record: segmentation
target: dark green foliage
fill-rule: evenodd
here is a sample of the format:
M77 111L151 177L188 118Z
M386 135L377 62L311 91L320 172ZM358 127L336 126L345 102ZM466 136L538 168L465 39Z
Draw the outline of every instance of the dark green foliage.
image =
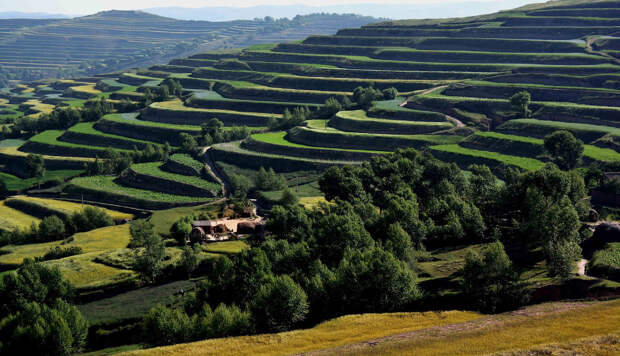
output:
M229 307L221 303L214 311L206 304L199 312L192 316L188 316L184 310L170 308L160 305L150 310L143 320L142 327L144 339L149 345L154 346L173 344L220 337L243 335L251 332L251 318L249 312L244 312L234 305Z
M349 250L345 255L335 271L337 289L332 292L338 295L334 298L344 313L387 312L396 310L420 297L420 292L417 288L414 274L404 262L399 261L390 253L378 248L374 248L365 251L359 250Z
M85 344L88 330L88 323L82 316L77 308L68 304L62 300L57 300L54 305L50 306L33 302L26 305L23 310L2 320L0 327L0 338L4 341L0 345L0 352L9 355L71 355L79 352Z
M295 107L292 114L287 107L283 113L282 117L277 118L273 117L269 119L268 124L269 129L274 130L286 130L302 124L306 120L311 119L311 113L309 107Z
M198 145L196 139L191 135L187 133L183 132L182 131L179 135L179 140L181 144L181 147L182 151L186 152L193 155L197 153L198 151Z
M568 170L575 168L580 163L584 150L583 142L573 136L573 134L568 131L560 130L547 135L544 140L544 144L545 148L553 158L554 161L561 169Z
M67 221L68 229L71 233L83 232L114 225L114 220L103 209L96 207L88 206L81 210L72 214Z
M410 236L401 226L399 222L395 223L390 225L386 234L387 236L384 245L385 250L393 254L397 258L404 261L411 261L413 249L412 244L412 240Z
M65 223L59 218L55 215L54 215L43 218L38 227L38 232L37 236L39 241L53 241L63 239L65 235Z
M178 80L171 78L167 78L162 81L162 83L158 86L162 88L166 88L167 94L174 96L179 97L182 95L183 88L181 84L180 84ZM167 95L164 99L164 100L167 99Z
M192 246L187 245L183 247L183 252L180 259L179 264L187 274L188 278L189 279L194 271L198 266L199 260L198 262L198 257L200 250L200 246L196 245Z
M463 292L469 299L472 304L481 311L494 313L514 309L520 306L525 302L527 297L524 287L519 280L518 273L515 271L509 258L505 253L503 245L499 242L495 242L489 246L481 257L477 252L472 251L467 255L463 272Z
M160 235L154 232L153 226L150 222L143 220L136 220L131 223L130 230L131 238L129 246L134 249L136 256L135 268L141 275L146 282L154 282L160 271L162 266L162 262L165 255L165 248L164 243Z
M29 177L40 179L44 176L45 172L44 163L44 159L42 155L34 154L28 154L25 163L27 172Z
M23 263L16 272L4 275L0 284L0 298L3 302L0 306L0 319L17 312L24 310L29 303L33 302L50 306L54 305L57 299L61 299L70 301L73 297L74 293L74 287L67 281L63 279L60 271L56 268L51 268L26 258Z
M222 122L216 118L211 118L208 122L201 125L201 136L202 144L206 146L216 143L226 142L245 139L250 135L250 129L246 126L233 126L225 130Z
M385 100L391 100L395 99L398 95L398 91L396 88L392 87L382 90L382 93Z
M531 116L532 111L528 108L531 101L531 96L529 92L525 91L522 91L517 93L510 97L510 103L523 117L527 117Z
M287 187L282 192L281 198L279 199L278 203L283 206L285 207L289 207L295 205L299 203L299 199L295 193Z
M80 254L83 252L81 247L77 246L74 246L63 248L60 246L56 246L49 250L41 259L45 261L59 259Z
M371 106L373 101L382 100L384 99L384 94L381 90L370 87L365 88L361 87L357 87L353 92L353 99L359 107L363 108L367 108ZM393 94L392 91L388 91L389 96Z
M288 330L304 320L308 312L307 296L303 289L297 284L287 275L283 275L268 280L265 284L260 287L257 294L252 303L252 312L257 325L258 330L274 332L278 332Z
M254 178L254 185L257 190L268 191L280 190L286 187L286 179L282 176L277 175L273 169L274 168L269 168L269 170L265 170L265 168L261 167Z

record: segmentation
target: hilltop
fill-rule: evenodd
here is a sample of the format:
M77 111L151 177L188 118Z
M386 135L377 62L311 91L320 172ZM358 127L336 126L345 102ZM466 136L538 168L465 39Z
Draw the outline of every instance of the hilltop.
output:
M281 19L276 22L249 20L218 22L176 20L139 11L121 11L114 10L70 19L0 19L0 72L10 79L19 81L93 74L165 62L173 58L184 56L200 51L243 46L259 43L301 39L311 33L333 34L342 25L358 26L372 22L372 18L350 15L327 15L299 17L294 20Z

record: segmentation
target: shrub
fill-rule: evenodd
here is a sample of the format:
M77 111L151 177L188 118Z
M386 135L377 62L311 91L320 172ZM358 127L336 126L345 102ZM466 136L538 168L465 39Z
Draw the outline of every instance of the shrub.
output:
M63 248L59 246L55 246L55 247L49 250L41 259L45 261L59 259L80 254L82 254L82 248L78 246L74 246Z
M514 270L511 262L509 258L506 254L503 245L499 242L495 242L489 246L482 256L472 250L466 257L465 264L463 268L463 292L473 305L484 312L490 312L494 313L514 309L518 307L524 303L526 299L525 288L519 280L518 273Z
M308 306L307 297L303 289L288 276L284 275L273 278L261 286L252 304L252 311L258 327L261 330L277 332L288 330L304 320L308 312Z

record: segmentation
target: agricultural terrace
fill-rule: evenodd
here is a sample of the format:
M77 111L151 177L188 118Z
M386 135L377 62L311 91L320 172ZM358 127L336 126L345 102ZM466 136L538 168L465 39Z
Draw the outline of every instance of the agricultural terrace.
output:
M367 243L365 228L386 232L376 244L386 248L403 236L421 238L412 244L416 260L412 272L420 291L431 291L423 301L428 309L461 309L462 272L469 250L482 253L494 245L481 216L493 215L495 206L487 201L465 202L469 184L484 173L472 164L487 165L496 176L485 176L485 191L510 186L515 171L532 174L545 168L547 162L566 163L544 138L558 131L567 131L583 142L583 156L566 168L588 176L587 188L599 186L592 163L605 171L618 171L620 162L620 84L618 1L573 1L538 4L478 17L432 20L391 21L369 24L371 19L354 16L316 15L289 20L212 23L173 20L139 12L114 11L68 20L25 21L17 32L5 24L0 50L0 65L8 71L39 70L51 79L25 80L14 88L0 91L0 226L5 231L24 231L55 214L65 220L85 204L104 206L117 223L132 217L146 218L165 241L159 283L145 288L135 258L143 250L128 248L128 225L114 225L45 242L5 240L0 250L0 271L16 269L24 259L71 252L43 263L56 267L78 287L80 306L98 339L89 340L88 351L125 343L121 350L137 348L142 317L155 305L180 306L179 288L193 293L207 274L239 261L254 241L235 240L204 245L191 252L181 249L191 234L191 221L247 214L246 197L257 203L261 211L283 203L304 223L328 213L337 221L334 231L321 228L330 221L313 221L316 232L341 237L339 194L361 194L375 204L378 219L361 219L350 231L360 230L359 244ZM309 352L324 349L348 352L347 345L431 327L449 327L513 319L481 341L473 329L456 344L449 333L440 337L441 345L466 345L488 353L569 341L570 337L595 337L591 314L615 322L617 303L611 302L600 307L580 305L579 314L537 313L531 323L513 314L496 317L464 312L340 316L346 308L316 318L297 325L308 329L284 334L209 340L145 353L212 353L234 351L265 354ZM381 161L394 150L412 148L455 166L420 158L415 163L428 176L411 190L425 190L413 205L406 199L387 208L375 182L399 183L383 177L364 177L362 184L327 192L322 176L329 168ZM614 256L616 244L597 250L587 267L594 277L578 275L576 266L566 273L572 290L596 296L619 289ZM548 272L544 248L525 246L529 261L521 261L518 277L539 302L558 291L559 281ZM269 240L268 260L283 259L277 274L289 267L288 257L314 255L314 242L296 250L301 240L289 239ZM237 306L246 305L246 275L238 274L233 287L222 287L226 278L218 278L218 292ZM331 257L307 268L317 274L307 281L329 278L343 256ZM419 223L397 225L387 218L386 211L419 210ZM523 232L499 211L491 222L514 234ZM333 294L326 289L307 296L313 308L330 308L317 302ZM429 177L459 176L459 189L441 185ZM327 179L344 181L363 170L345 168ZM400 354L401 343L380 343L385 353ZM601 218L617 219L617 209L597 207ZM583 334L561 328L570 322L584 322ZM80 33L74 45L60 46L58 40ZM510 336L522 333L536 342L513 342ZM60 68L68 74L73 79L52 79ZM317 241L326 256L336 247ZM419 347L429 347L428 355L441 348L429 341ZM506 249L510 259L524 251ZM456 235L475 238L453 242ZM287 325L262 330L289 330ZM449 190L451 199L436 198ZM34 52L46 54L34 62ZM344 278L342 267L334 278ZM362 344L359 353L371 352ZM582 228L578 238L588 238ZM402 341L407 346L420 339ZM193 280L191 266L199 277Z

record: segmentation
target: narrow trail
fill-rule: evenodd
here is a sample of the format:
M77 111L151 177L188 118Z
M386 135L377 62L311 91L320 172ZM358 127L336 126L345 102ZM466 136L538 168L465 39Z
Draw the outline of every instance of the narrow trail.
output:
M582 277L590 277L585 274L586 268L586 266L588 262L588 260L584 259L580 259L577 264L578 270L578 275Z
M590 54L598 55L609 59L613 61L617 64L620 64L620 59L619 59L608 54L600 51L598 51L592 48L592 43L598 39L597 35L592 37L588 37L586 40L585 47L585 51Z
M447 85L443 85L441 86L435 87L428 89L425 90L415 95L427 95L439 90L443 89L447 87ZM407 105L408 103L408 101L406 100L398 106L403 107Z
M225 177L221 174L213 161L210 156L209 152L212 148L210 146L203 148L201 153L206 165L204 166L222 187L222 195L226 198L231 191L230 186L228 182Z
M446 117L446 119L456 125L457 128L461 128L466 126L464 123L459 120L453 117L446 114L444 114Z

